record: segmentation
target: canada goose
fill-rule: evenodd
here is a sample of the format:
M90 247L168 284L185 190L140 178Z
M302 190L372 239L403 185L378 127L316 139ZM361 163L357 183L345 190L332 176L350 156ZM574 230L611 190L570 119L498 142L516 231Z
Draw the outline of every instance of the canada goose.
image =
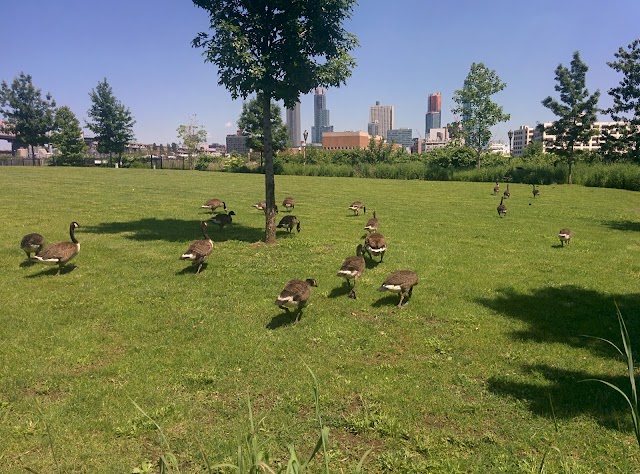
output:
M289 196L290 197L285 197L282 204L288 212L295 208L295 203L294 198Z
M207 221L201 221L201 230L205 240L196 240L192 242L184 254L181 255L180 260L191 260L194 266L198 264L196 274L199 274L203 264L213 249L213 242L207 234Z
M379 225L379 221L376 217L376 213L374 210L373 216L372 218L368 220L366 225L364 229L370 232L374 232L378 230Z
M58 265L58 271L55 275L59 275L62 267L76 256L77 256L80 250L80 244L75 237L75 229L79 227L79 225L76 221L70 223L69 231L71 242L61 242L53 244L33 257L33 261L49 265Z
M298 233L299 233L301 229L300 226L300 222L298 218L294 215L285 215L280 221L276 227L279 228L286 228L290 234L295 226Z
M336 276L344 278L351 289L349 297L354 299L356 298L355 287L357 279L361 276L364 271L366 266L364 257L363 256L363 244L358 244L356 251L356 256L347 257L342 264L341 267ZM353 286L351 286L350 282L353 278Z
M235 215L235 211L231 211L227 214L218 214L210 218L209 220L214 223L219 225L221 230L226 225L230 224L232 222L232 218L231 216Z
M378 290L379 291L389 291L400 294L400 298L398 307L402 307L403 300L411 296L413 288L419 281L416 272L409 270L401 270L393 273L387 277Z
M505 206L503 203L504 197L501 197L501 199L500 203L497 208L497 210L499 217L501 217L506 216L507 210L506 204Z
M226 211L227 207L225 202L220 200L220 199L215 198L209 200L204 204L200 207L210 209L213 214L218 207L222 206L224 211Z
M279 295L274 304L283 309L288 313L290 313L289 308L297 308L298 312L296 319L297 322L302 314L302 310L306 304L311 294L311 287L317 287L318 285L314 279L309 279L303 280L295 279L289 281Z
M359 215L359 210L362 209L364 214L366 214L366 208L364 204L359 201L355 201L347 208L352 210L356 216Z
M504 191L503 196L508 199L509 199L511 194L509 188L509 184L507 184L507 189Z
M534 199L540 195L540 191L537 189L535 184L533 184L533 188L532 192Z
M381 264L385 253L387 249L387 243L385 237L380 233L376 232L365 236L365 242L364 247L370 258L373 260L373 254L380 256L380 262Z
M493 194L496 195L498 194L500 188L499 183L496 179L495 185L493 189Z
M45 240L43 236L37 233L31 233L26 235L22 238L20 246L23 251L27 254L27 257L30 261L32 252L36 254L42 250L45 244Z
M255 207L256 209L264 211L266 214L266 208L267 208L265 199L255 204L251 207ZM278 207L279 206L275 205L275 209L276 215L278 212Z
M573 233L571 229L567 228L562 228L559 232L558 236L562 246L564 246L565 241L568 245L573 237Z

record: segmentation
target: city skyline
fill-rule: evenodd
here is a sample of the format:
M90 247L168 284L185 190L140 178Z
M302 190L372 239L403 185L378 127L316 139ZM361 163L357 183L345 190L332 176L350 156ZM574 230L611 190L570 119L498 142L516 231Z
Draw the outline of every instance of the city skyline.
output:
M428 95L438 90L442 94L442 125L451 122L454 90L461 88L473 62L482 62L507 84L506 89L492 97L512 119L493 128L494 139L507 142L507 130L554 120L553 114L540 103L548 95L556 97L554 71L558 64L568 65L576 49L588 67L587 88L601 91L600 108L607 108L612 102L606 90L619 84L621 76L606 65L618 50L639 37L636 20L640 15L640 3L635 0L617 0L614 8L606 8L599 2L541 0L523 16L517 15L512 2L497 0L488 5L470 0L457 0L453 14L434 10L433 5L422 0L398 0L390 11L382 0L368 0L356 7L344 27L358 37L361 45L353 52L357 65L345 86L326 90L334 131L367 130L369 108L376 100L395 107L395 128L409 128L423 135ZM208 31L208 16L189 1L178 2L141 0L134 2L114 0L108 9L71 0L59 3L34 0L30 2L9 2L3 10L9 20L2 26L5 39L0 79L9 83L21 72L32 75L34 86L52 94L58 105L68 105L83 125L90 105L89 93L106 77L116 97L134 114L136 140L145 143L177 143L176 128L195 114L208 133L207 142L224 143L226 135L235 133L243 100L232 100L228 91L218 84L217 69L203 61L202 51L191 48L191 41L200 31ZM313 127L313 91L301 96L301 130ZM113 34L101 25L115 25L125 34ZM444 21L428 22L435 14ZM438 38L441 42L434 48L432 38ZM607 121L610 117L601 114L598 120Z

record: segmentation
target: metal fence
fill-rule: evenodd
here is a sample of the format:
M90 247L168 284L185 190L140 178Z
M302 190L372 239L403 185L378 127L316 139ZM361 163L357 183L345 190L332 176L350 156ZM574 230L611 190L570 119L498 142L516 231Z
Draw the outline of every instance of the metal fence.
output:
M0 158L0 166L43 166L48 164L47 159L39 158L17 158L11 157L13 158Z
M154 157L151 159L137 160L135 167L147 167L151 169L189 169L190 165L189 160L181 157L177 158L168 158ZM55 160L49 158L22 158L10 157L8 158L0 157L0 166L56 166ZM90 158L85 158L74 163L74 166L90 167L101 166L108 166L108 159ZM114 159L112 163L118 162Z

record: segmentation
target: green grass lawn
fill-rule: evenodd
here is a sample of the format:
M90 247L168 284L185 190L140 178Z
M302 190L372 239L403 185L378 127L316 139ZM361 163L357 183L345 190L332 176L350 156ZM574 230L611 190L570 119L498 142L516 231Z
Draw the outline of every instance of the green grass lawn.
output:
M262 245L264 214L250 206L264 198L264 176L186 171L1 167L0 176L0 472L24 472L25 466L42 473L127 473L167 451L153 425L135 408L134 401L161 426L184 472L204 472L199 442L211 463L233 461L238 444L249 430L247 398L251 401L260 436L275 465L288 459L287 444L310 454L319 434L307 364L318 378L322 419L330 428L331 472L352 472L367 449L366 473L538 472L544 457L544 472L629 473L640 470L640 455L624 399L602 384L577 382L594 376L628 388L625 363L608 344L579 336L586 334L620 341L614 301L621 309L640 357L640 195L633 192L572 186L541 186L541 198L533 199L530 186L513 184L506 218L499 218L492 183L430 182L279 176L276 180L278 205L286 195L294 195L302 231L288 235L280 230L277 246ZM343 258L353 254L374 209L390 246L382 264L369 264L353 301L337 273ZM68 224L75 219L82 248L74 269L55 276L56 268L28 264L18 244L25 233L40 232L51 243L68 240ZM190 264L178 259L192 240L201 238L199 221L209 216L199 205L217 196L237 214L227 228L208 227L215 248L199 276ZM294 325L273 303L286 281L314 277L318 283L300 321ZM403 268L416 270L421 280L406 308L397 309L398 296L376 291L388 273ZM573 242L562 249L556 236L562 226L574 229ZM368 214L354 217L347 207L355 199L365 202Z

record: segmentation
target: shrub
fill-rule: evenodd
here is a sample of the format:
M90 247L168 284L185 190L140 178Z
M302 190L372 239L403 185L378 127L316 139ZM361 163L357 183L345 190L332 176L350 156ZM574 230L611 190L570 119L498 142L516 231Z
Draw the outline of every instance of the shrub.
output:
M204 171L220 168L223 158L218 156L201 155L197 157L197 161L195 166L195 170Z
M583 165L576 167L576 183L591 187L603 187L640 191L640 166L632 164L621 163L617 164L605 164Z

